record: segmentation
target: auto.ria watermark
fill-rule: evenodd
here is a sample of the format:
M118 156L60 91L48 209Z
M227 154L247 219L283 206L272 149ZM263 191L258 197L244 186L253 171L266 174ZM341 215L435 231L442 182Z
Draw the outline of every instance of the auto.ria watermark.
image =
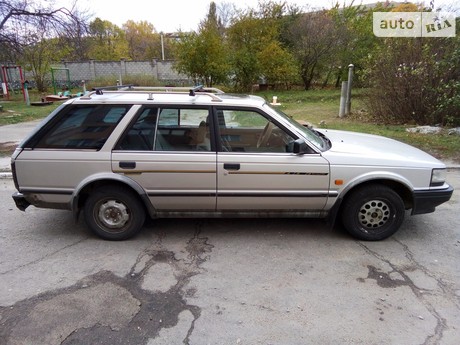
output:
M373 32L378 37L456 37L456 21L455 14L444 12L373 12Z

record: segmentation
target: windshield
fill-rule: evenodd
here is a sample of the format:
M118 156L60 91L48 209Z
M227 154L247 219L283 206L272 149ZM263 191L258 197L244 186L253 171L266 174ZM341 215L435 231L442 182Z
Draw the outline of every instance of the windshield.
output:
M282 117L298 130L298 131L302 133L307 140L308 140L320 150L325 151L328 145L325 139L318 132L307 127L302 125L277 108L271 106L267 103L264 104L274 111L280 116Z

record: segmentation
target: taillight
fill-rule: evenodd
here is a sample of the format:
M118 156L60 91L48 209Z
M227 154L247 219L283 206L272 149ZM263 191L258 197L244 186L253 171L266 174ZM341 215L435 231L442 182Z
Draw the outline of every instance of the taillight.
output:
M11 158L11 167L14 184L16 189L19 191L19 184L17 179L16 168L16 160L19 155L22 151L22 148L16 148Z

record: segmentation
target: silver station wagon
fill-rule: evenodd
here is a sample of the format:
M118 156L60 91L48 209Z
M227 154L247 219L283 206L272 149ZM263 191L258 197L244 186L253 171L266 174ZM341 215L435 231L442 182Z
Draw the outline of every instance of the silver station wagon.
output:
M68 100L47 117L18 147L12 157L13 176L17 190L13 197L19 209L24 210L30 205L38 207L71 210L77 218L81 210L89 228L102 238L110 240L122 240L132 237L141 230L146 217L308 217L325 218L331 225L339 221L351 235L362 240L380 240L392 235L400 228L407 210L413 215L433 212L438 205L449 200L454 189L445 182L446 166L431 156L413 147L384 137L333 130L306 128L260 97L249 95L226 94L216 89L138 88L131 87L100 88L82 97Z

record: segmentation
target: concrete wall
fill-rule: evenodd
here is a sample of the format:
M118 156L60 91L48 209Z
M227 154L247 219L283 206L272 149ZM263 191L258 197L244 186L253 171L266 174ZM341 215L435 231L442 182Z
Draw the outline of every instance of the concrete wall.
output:
M118 61L99 61L93 60L82 62L63 62L59 65L53 67L69 68L70 74L70 78L75 81L80 80L90 81L100 77L117 77L117 79L130 75L131 76L135 75L150 76L164 83L190 83L189 78L176 72L173 68L173 60L158 60L154 59L149 61L128 61L124 60Z
M159 60L156 59L148 61L128 61L124 60L118 61L99 61L93 60L78 62L70 62L64 61L58 64L53 64L53 68L68 68L70 73L70 78L73 85L79 85L82 80L88 81L92 81L100 77L115 77L119 80L126 76L134 76L138 75L145 76L150 76L156 79L162 84L177 84L192 85L192 80L183 75L176 72L173 68L174 60ZM55 71L55 81L66 81L66 72ZM24 78L30 81L32 87L35 84L32 75L23 68ZM6 63L0 63L0 65L11 65ZM51 72L48 77L51 82Z
M124 60L116 61L98 61L94 60L74 62L68 61L62 61L61 63L51 65L55 68L65 68L69 69L71 89L78 89L82 87L82 79L88 83L100 78L109 77L125 83L125 76L150 76L161 85L186 86L193 85L193 81L185 75L177 73L173 68L174 60L159 60L155 59L148 61L128 61ZM65 71L54 70L54 78L56 82L56 92L68 85L67 80L67 75ZM29 88L35 88L36 86L32 73L23 66L22 68L24 79L29 81ZM14 79L9 85L10 90L21 88L21 82L19 76L15 74L11 77ZM51 72L47 75L48 86L52 92ZM1 85L2 79L0 76L0 96L2 93ZM0 65L10 66L10 63L0 63ZM131 83L133 78L130 78Z

